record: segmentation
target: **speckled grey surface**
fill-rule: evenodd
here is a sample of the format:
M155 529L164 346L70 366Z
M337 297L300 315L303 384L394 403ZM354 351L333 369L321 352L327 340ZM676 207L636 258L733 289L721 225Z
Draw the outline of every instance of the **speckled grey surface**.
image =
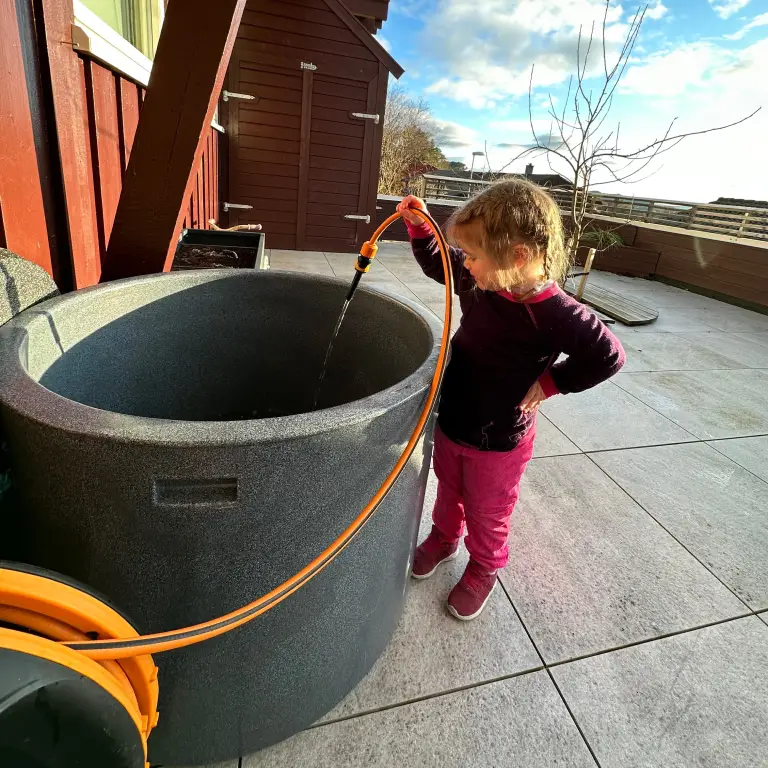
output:
M768 607L768 484L704 443L691 445L667 446L595 454L593 458L605 471L754 610Z
M58 291L56 284L46 271L32 262L22 258L4 248L0 248L0 326L25 309L47 298L57 295Z
M594 762L576 727L546 673L542 671L306 731L282 744L243 760L243 768L392 768L397 766L427 768L594 768Z
M746 613L749 609L660 527L586 456L562 456L532 460L523 479L520 501L514 515L510 538L511 561L500 576L544 660L551 664Z
M765 768L768 751L768 628L754 616L554 668L553 675L603 768Z
M251 601L294 574L333 541L365 505L395 463L423 405L439 349L439 325L426 310L368 289L359 289L337 342L319 411L307 414L326 347L347 287L345 281L270 271L204 270L116 282L52 300L21 315L0 330L0 399L26 512L14 557L68 574L107 594L147 632L171 629L216 617ZM204 644L158 656L161 721L149 744L152 762L180 765L231 759L282 739L315 721L351 691L383 651L401 615L429 465L430 434L374 517L342 555L309 585L256 621ZM220 415L273 408L296 415L261 420L211 421Z

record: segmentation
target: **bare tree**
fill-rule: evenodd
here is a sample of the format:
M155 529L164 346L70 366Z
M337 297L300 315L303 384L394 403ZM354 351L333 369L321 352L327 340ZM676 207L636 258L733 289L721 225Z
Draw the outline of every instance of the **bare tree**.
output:
M726 124L701 130L678 133L674 131L677 118L673 119L660 136L638 148L626 148L622 140L620 121L609 131L607 125L615 94L631 58L648 6L640 6L635 13L621 47L613 60L606 31L610 0L606 0L601 30L597 32L593 21L588 37L580 27L577 45L575 74L570 77L566 97L559 113L555 107L555 100L549 94L547 114L551 119L548 133L536 133L532 108L534 66L531 67L528 97L529 119L533 142L504 167L528 155L545 155L553 172L552 159L557 158L568 168L570 220L569 251L574 254L585 230L593 221L588 218L589 190L597 185L616 182L632 183L644 180L660 169L653 167L657 159L677 146L688 137L719 131L740 124L756 114L760 107L747 116ZM600 56L602 66L595 71L596 56Z
M447 161L435 143L436 130L428 103L424 99L415 100L409 97L402 87L396 86L390 89L387 100L383 132L379 186L379 193L396 195L402 193L404 177L412 170L422 166L447 167Z

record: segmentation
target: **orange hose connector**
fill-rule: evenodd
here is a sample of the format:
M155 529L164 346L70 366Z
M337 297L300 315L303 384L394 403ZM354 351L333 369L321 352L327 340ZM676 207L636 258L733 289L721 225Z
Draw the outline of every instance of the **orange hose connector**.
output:
M17 589L11 603L8 599L10 584L5 575L14 572L0 569L0 606L27 611L24 617L18 613L13 614L26 627L55 635L69 648L91 659L104 663L112 660L151 661L150 653L158 653L184 647L216 637L248 622L270 610L310 581L339 556L369 520L398 478L414 451L432 414L446 365L451 331L453 280L447 243L438 226L427 212L420 209L412 209L434 232L443 262L445 285L445 313L440 352L425 404L403 452L382 485L364 508L335 541L296 574L271 591L251 603L223 616L185 628L140 636L121 618L126 626L118 626L116 622L103 622L97 627L87 621L88 613L78 613L76 620L59 605L62 584L48 580L29 592ZM361 255L372 259L376 252L378 240L387 227L401 216L396 212L383 222L361 249ZM95 629L100 639L88 640L82 638L82 632L90 632ZM133 665L123 664L122 668L133 684ZM89 605L98 614L108 607L99 603L101 607ZM118 672L120 687L125 683ZM143 702L137 692L140 707ZM67 629L54 622L62 622Z

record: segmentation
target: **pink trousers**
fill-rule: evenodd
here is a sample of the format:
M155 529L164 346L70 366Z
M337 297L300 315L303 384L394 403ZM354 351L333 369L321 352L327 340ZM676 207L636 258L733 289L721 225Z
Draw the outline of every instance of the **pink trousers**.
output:
M471 558L488 571L495 571L504 567L508 560L508 540L511 516L519 494L519 484L526 466L534 452L535 422L515 449L509 452L482 451L457 444L446 437L437 426L435 434L434 467L438 482L437 500L433 512L433 521L438 530L449 540L460 540L467 528L466 546Z

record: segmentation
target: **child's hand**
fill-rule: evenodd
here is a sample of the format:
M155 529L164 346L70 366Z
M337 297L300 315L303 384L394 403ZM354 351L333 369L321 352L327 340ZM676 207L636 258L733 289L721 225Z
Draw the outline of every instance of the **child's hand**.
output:
M404 219L411 224L416 225L422 224L424 220L417 215L410 212L410 209L416 208L426 211L426 205L423 200L413 195L409 195L402 200L396 207L396 211L402 214Z
M521 410L526 413L530 413L536 411L542 402L546 400L546 396L539 382L537 380L531 387L520 405Z

